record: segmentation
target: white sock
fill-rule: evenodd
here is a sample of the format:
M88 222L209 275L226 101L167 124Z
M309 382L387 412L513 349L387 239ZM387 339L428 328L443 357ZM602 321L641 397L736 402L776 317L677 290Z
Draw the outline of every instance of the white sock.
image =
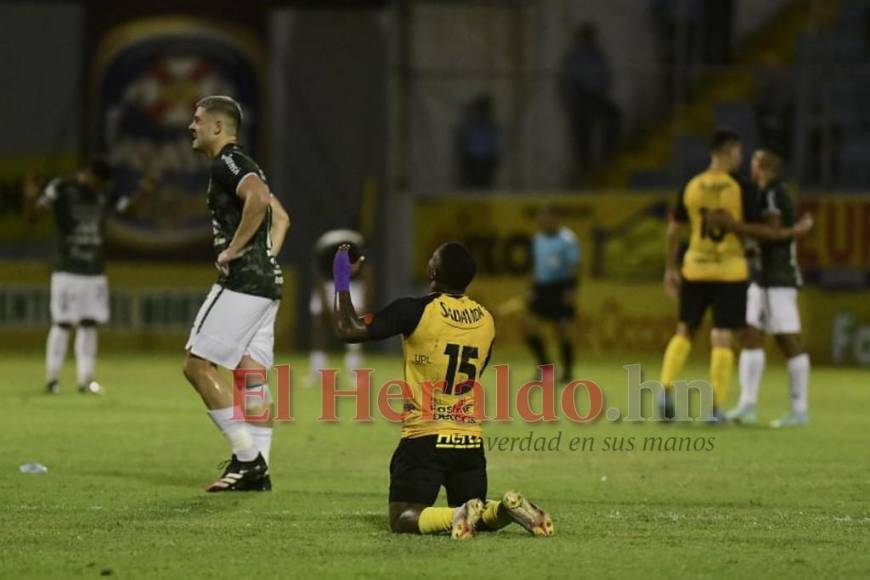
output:
M765 349L742 349L739 358L739 375L741 390L740 394L739 407L743 408L757 405L760 380L764 370L766 359Z
M267 463L269 462L272 433L272 427L263 424L247 423L248 430L250 433L255 447L263 456ZM269 408L272 402L271 390L267 384L247 387L247 390L262 390L263 397L247 397L245 402L247 412L249 416L256 416L261 414L264 409Z
M75 351L77 367L77 380L79 386L86 385L92 380L94 371L97 352L97 329L94 327L78 327L76 330L75 343Z
M47 381L57 381L68 348L69 330L56 325L53 325L50 329L46 343L46 375Z
M253 439L246 423L242 420L233 420L234 408L232 407L221 409L208 410L209 415L228 441L233 452L240 461L248 462L256 459L258 451L254 444Z
M360 344L350 344L347 348L344 358L344 363L347 375L349 381L353 381L354 376L353 371L363 366L364 362L362 354L362 348Z
M273 428L257 425L248 424L248 429L250 433L257 451L260 453L268 464L270 459L270 451L272 438Z
M808 409L808 382L810 370L810 360L807 353L803 353L788 360L787 364L789 375L789 382L792 411L798 414L805 414Z
M322 351L311 351L309 359L309 376L314 383L318 382L320 377L319 370L322 369L327 368L328 364L328 357L326 352Z

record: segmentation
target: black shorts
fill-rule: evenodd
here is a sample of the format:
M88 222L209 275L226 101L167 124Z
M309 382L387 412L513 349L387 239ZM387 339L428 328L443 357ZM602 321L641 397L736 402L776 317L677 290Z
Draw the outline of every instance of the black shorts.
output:
M532 297L529 306L530 312L542 319L553 321L572 320L575 316L575 309L573 303L566 304L564 297L567 290L576 288L576 280L568 280L561 282L546 284L535 284L532 290Z
M746 318L747 282L715 282L683 280L680 291L679 310L679 320L687 325L693 332L701 323L708 307L712 306L713 312L713 327L723 329L738 329L746 326Z
M460 506L470 499L477 498L485 501L487 490L486 462L482 437L439 435L414 438L403 438L394 452L390 465L390 482L389 501L433 505L436 500L441 486L445 486L448 505L452 507ZM456 445L466 445L469 441L478 445L471 448L457 448ZM447 444L455 447L438 447Z

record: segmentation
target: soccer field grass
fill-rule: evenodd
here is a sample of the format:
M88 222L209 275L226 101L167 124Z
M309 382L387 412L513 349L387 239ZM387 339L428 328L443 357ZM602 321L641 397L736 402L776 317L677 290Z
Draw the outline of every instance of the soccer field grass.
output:
M42 394L42 355L3 356L0 398L5 417L0 478L2 516L0 578L100 576L166 578L231 577L427 577L510 578L537 577L870 577L870 453L868 447L870 388L867 371L819 368L811 376L811 425L798 430L615 423L530 425L520 422L490 426L489 437L562 434L560 451L488 451L490 497L514 487L552 512L557 536L537 540L515 527L456 543L447 537L401 536L389 533L386 519L388 464L398 438L398 426L381 421L365 424L352 423L352 405L340 404L341 423L319 423L320 390L294 388L293 422L276 426L271 472L275 491L261 494L205 494L202 489L218 475L215 465L228 455L225 443L180 372L181 356L102 355L97 372L108 393L104 398L79 396L72 386L72 366L68 361L60 396ZM604 451L604 438L671 436L714 437L711 451ZM624 403L626 378L619 362L582 363L580 373L605 386L608 407ZM773 419L788 407L784 365L773 362L765 376L761 399L761 418ZM397 358L369 357L378 379L402 377ZM574 436L595 437L596 450L570 451L567 442ZM47 465L46 474L20 474L18 466L31 461ZM683 374L704 377L707 371L699 361ZM523 379L532 373L528 363L516 371Z

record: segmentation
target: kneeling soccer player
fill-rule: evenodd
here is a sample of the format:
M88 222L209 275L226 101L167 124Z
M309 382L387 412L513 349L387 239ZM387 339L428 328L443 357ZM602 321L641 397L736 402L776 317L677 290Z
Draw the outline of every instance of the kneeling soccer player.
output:
M476 264L464 245L450 242L438 247L429 262L430 293L422 297L399 299L378 313L358 317L349 292L351 265L347 245L340 247L335 256L333 271L337 302L334 326L340 338L349 343L379 340L402 334L405 378L409 391L405 393L402 439L393 455L390 466L389 517L392 532L434 534L449 532L454 539L466 539L483 530L498 530L514 521L536 537L553 535L553 525L549 515L516 491L505 492L500 501L486 500L487 477L481 425L475 417L474 384L488 363L495 335L493 319L485 308L464 294L476 272ZM432 507L442 484L446 490L448 507ZM442 389L425 389L425 384L440 384ZM432 397L431 405L423 397Z

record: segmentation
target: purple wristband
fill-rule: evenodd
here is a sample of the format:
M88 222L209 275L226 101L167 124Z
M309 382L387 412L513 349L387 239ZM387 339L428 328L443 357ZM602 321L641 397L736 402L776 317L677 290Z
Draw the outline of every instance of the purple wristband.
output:
M351 264L347 250L339 250L335 256L333 264L333 279L336 292L349 291L351 272Z

